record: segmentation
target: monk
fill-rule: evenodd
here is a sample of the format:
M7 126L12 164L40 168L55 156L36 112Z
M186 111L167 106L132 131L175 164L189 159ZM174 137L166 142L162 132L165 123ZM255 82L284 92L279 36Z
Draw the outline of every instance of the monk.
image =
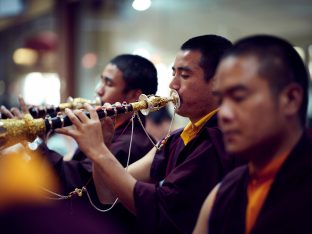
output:
M216 74L216 84L214 92L220 103L219 118L219 123L224 135L226 149L229 154L248 160L248 165L240 167L230 173L215 187L206 200L202 208L194 233L240 233L244 234L271 233L312 233L311 215L312 205L312 151L311 136L307 133L306 124L309 80L307 71L303 62L299 55L290 43L283 39L274 36L264 35L257 35L239 40L221 61Z

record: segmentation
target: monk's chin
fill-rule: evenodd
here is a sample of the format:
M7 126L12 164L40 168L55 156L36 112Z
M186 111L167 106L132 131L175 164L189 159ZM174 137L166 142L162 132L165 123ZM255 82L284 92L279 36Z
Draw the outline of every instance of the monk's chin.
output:
M250 158L252 154L250 151L251 150L238 148L227 146L226 145L226 150L228 154L242 159L245 160L250 160Z

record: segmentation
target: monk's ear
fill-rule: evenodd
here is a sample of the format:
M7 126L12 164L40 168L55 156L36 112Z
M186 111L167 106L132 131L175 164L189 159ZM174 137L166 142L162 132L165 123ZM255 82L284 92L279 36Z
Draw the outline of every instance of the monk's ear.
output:
M303 90L298 84L292 83L291 84L284 88L282 92L280 97L280 101L281 107L285 115L290 116L297 115L299 112L300 108L302 104L303 98Z

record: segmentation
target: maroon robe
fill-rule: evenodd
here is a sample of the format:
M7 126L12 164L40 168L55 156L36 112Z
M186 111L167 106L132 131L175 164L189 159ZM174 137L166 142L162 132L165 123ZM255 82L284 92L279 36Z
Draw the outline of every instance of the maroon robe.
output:
M73 160L67 161L63 161L63 156L56 152L47 148L46 144L42 144L39 148L41 154L48 160L55 170L58 176L64 192L71 192L76 188L80 188L85 185L92 176L92 162L78 149L73 157ZM111 151L122 165L125 167L127 162L129 148L132 128L131 123L127 121L116 129L112 140ZM149 152L153 146L136 117L134 123L134 128L131 152L130 160L130 164L139 159ZM141 118L144 124L144 119L142 116Z
M106 209L110 206L105 206L100 203L98 199L92 177L92 163L82 152L78 150L71 161L63 161L63 156L54 151L48 149L45 144L38 146L41 153L51 164L59 177L59 181L62 186L62 194L66 195L76 188L80 188L88 183L88 185L86 186L93 203L100 209ZM108 233L132 233L136 225L135 216L125 209L121 204L117 204L113 209L108 212L102 213L96 210L90 203L85 193L82 197L76 197L63 201L57 201L65 207L71 216L79 218L82 213L88 213L90 218L95 219L101 218L102 222L97 226L99 226ZM119 160L124 167L127 161L132 129L132 124L127 122L115 129L115 133L112 141L111 150L118 160ZM135 117L134 124L134 128L131 152L130 163L136 161L149 152L153 145L148 138L142 127ZM144 125L144 116L140 116L140 117Z
M174 132L162 150L156 153L151 169L150 177L154 180L155 184L140 182L135 183L134 196L138 222L142 233L191 233L194 227L202 204L211 189L222 179L225 174L237 165L234 159L225 154L223 144L221 131L217 128L217 117L215 115L206 123L194 139L185 146L180 136L182 129Z
M312 223L311 221L312 213L312 137L309 133L304 133L300 140L288 157L278 172L265 200L252 230L250 234L274 234L281 233L285 234L308 233L312 233ZM238 233L245 234L245 225L247 201L247 189L249 177L247 166L243 166L235 170L226 176L222 182L216 197L210 217L209 222L209 233L217 234Z
M115 226L112 227L110 223L100 217L95 217L86 212L80 212L79 215L73 216L68 214L66 208L59 204L51 204L33 203L27 202L27 204L23 203L18 203L3 210L0 210L0 217L1 233L6 234L17 234L21 233L32 234L57 234L55 233L94 234L113 233L115 234L124 233L121 229L121 231ZM103 226L105 226L105 230L103 230ZM115 230L112 233L111 230Z

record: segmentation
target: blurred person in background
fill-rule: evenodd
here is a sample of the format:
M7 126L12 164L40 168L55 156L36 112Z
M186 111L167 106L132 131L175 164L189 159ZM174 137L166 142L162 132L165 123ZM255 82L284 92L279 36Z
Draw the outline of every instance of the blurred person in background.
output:
M168 109L168 108L165 107L157 111L149 113L146 118L146 129L149 134L154 137L154 138L157 142L163 140L161 139L165 138L168 133L169 129L174 130L175 129L170 129L170 125L172 120L172 117Z

